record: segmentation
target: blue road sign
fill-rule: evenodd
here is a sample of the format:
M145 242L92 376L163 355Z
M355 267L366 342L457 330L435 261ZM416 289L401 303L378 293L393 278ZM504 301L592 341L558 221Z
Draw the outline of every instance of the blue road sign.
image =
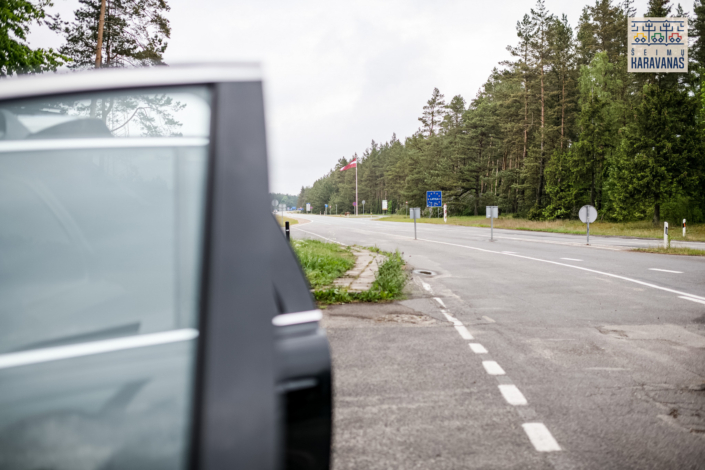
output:
M326 209L328 206L328 204L325 204Z
M442 207L442 191L427 191L426 194L427 203L427 207Z

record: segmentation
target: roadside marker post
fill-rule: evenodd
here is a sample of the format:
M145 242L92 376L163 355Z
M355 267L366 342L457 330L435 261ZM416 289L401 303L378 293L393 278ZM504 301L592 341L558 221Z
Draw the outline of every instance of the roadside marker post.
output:
M490 218L491 220L491 240L489 241L494 241L493 238L493 220L498 217L498 206L486 206L486 218Z
M411 208L411 217L413 218L414 222L414 239L416 240L417 238L416 225L416 220L421 217L420 216L420 208Z
M683 238L687 237L686 236L686 219L683 219Z
M445 204L443 205L444 223L447 223L447 204Z
M590 223L596 221L598 213L596 209L591 205L584 205L579 211L579 217L582 222L587 224L587 245L589 245L589 231Z
M667 249L668 247L668 222L664 222L664 249Z
M289 221L286 221L285 224L285 228L286 238L288 242L290 239L290 225Z

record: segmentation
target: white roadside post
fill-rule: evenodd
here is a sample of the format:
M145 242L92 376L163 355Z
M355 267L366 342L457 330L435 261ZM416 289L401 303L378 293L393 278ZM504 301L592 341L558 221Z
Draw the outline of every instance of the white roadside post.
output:
M365 204L365 202L367 201L363 200L362 202L363 208L363 216L365 212L364 208Z
M664 249L667 249L668 247L668 222L664 222Z
M410 212L412 217L414 221L414 232L415 236L414 238L416 241L417 237L416 226L416 220L421 217L420 216L420 208L411 208Z
M444 223L447 223L447 204L444 204L443 208L444 218Z
M594 222L597 218L598 213L596 209L591 205L584 205L579 211L579 217L582 222L587 224L587 245L589 245L589 231L590 223Z
M498 217L498 206L486 206L486 218L490 218L491 220L491 241L493 241L493 219L497 217Z
M686 236L686 219L683 219L683 238L687 237Z

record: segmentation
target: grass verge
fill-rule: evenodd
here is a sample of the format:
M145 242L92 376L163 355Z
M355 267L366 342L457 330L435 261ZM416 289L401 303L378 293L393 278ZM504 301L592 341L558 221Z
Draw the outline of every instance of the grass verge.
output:
M308 239L302 240L292 240L292 246L308 280L312 288L316 289L328 286L337 278L342 276L343 274L354 266L355 258L349 247L345 247L334 243L328 243L316 240Z
M685 247L673 247L669 248L659 247L650 247L646 248L638 248L631 251L654 253L675 255L698 256L705 256L705 250L694 249Z
M333 304L357 302L374 302L394 300L402 297L404 287L408 279L408 275L404 268L405 264L399 252L392 253L382 253L388 257L385 262L380 266L374 282L369 290L361 292L350 292L346 289L331 287L326 289L314 290L314 297L320 304Z
M376 278L369 290L362 292L350 292L346 289L337 287L330 287L334 280L343 275L354 266L355 257L349 247L344 247L334 243L328 243L315 240L292 240L292 246L312 288L314 297L319 304L328 304L358 302L373 302L393 300L402 297L404 288L408 279L408 275L404 268L405 264L400 252L390 253L382 252L376 247L369 250L386 255L386 260L380 265Z
M286 217L285 216L283 222L282 219L281 215L278 215L274 217L276 217L277 221L282 228L285 224L283 223L287 221L290 223L290 226L298 223L298 220Z
M533 220L505 217L501 217L494 220L494 227L500 229L547 232L585 235L586 231L586 225L577 220L532 221ZM590 223L590 235L613 236L659 239L663 237L663 225L654 227L651 221L627 222L620 223L616 222L601 222ZM419 223L442 224L490 228L490 221L483 216L460 216L458 217L449 217L448 222L444 223L443 218L423 218L416 220ZM678 241L705 241L705 224L693 224L688 226L687 237L683 238L680 229L680 223L675 227L672 223L670 231L674 232L672 239ZM404 222L414 222L402 214L376 219L381 221Z

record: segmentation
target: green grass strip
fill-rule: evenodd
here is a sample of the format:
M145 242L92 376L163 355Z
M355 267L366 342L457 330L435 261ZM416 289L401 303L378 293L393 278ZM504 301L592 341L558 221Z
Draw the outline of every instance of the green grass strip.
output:
M651 247L647 248L638 248L631 251L651 253L666 254L675 255L698 256L705 256L705 250L696 249L684 247L673 247L669 248L657 247Z

